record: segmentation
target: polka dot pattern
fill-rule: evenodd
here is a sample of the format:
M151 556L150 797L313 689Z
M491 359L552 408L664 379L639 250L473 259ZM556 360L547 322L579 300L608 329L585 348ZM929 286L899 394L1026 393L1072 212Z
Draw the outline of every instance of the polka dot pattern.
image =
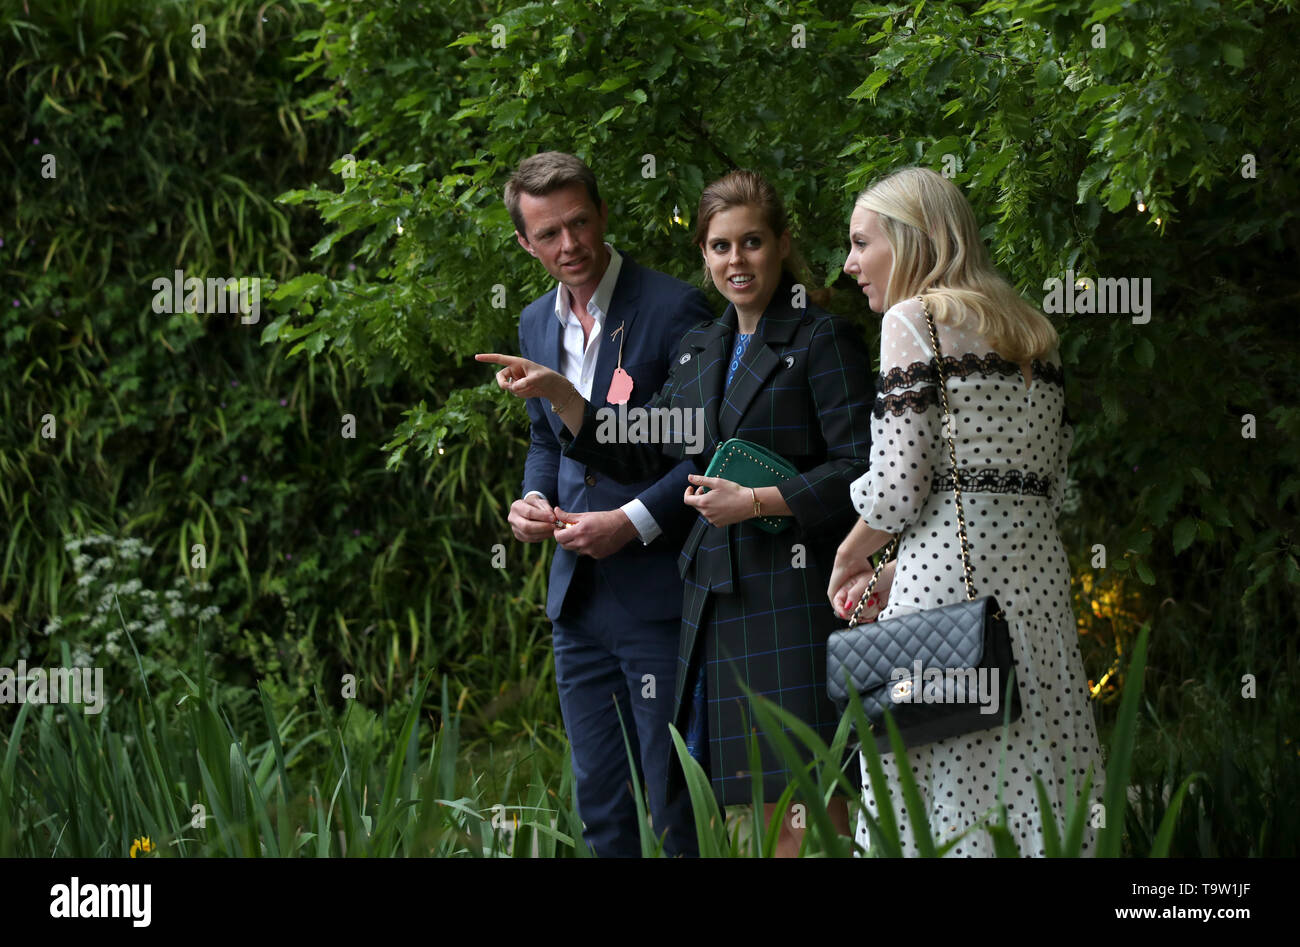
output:
M996 812L999 794L1007 812L1007 825L1022 855L1045 855L1034 776L1040 778L1060 830L1089 768L1094 772L1089 804L1090 816L1104 793L1104 772L1070 600L1068 563L1055 523L1060 509L1073 430L1063 422L1064 398L1058 353L1037 364L1028 389L1019 368L1001 358L969 325L935 324L946 363L973 354L965 363L980 368L955 373L947 382L976 595L994 594L1008 619L1023 713L1004 733L1000 725L910 749L907 758L926 805L931 832L942 845ZM871 467L850 489L855 507L869 526L904 535L889 601L879 620L966 599L953 492L933 485L936 477L952 475L929 333L920 303L912 298L891 308L882 321L881 383L874 415ZM887 754L882 761L906 855L917 854L898 782L898 759ZM982 826L969 831L948 854L959 856L993 856L992 839ZM969 484L975 471L992 472L986 483L1047 482L1047 496L992 485L974 491ZM875 817L880 809L861 765L865 808ZM865 848L871 845L864 819L859 819L856 838ZM1084 853L1096 845L1091 817L1084 834Z

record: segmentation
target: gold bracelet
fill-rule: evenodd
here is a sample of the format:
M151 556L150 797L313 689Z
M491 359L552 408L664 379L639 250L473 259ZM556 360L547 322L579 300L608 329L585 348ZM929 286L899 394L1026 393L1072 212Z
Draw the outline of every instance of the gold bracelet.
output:
M578 393L576 387L570 383L571 393L562 406L557 407L556 404L552 401L551 406L551 410L555 413L559 414L566 410L569 403L573 400L573 396Z
M751 487L751 491L754 501L754 517L762 517L761 509L761 505L760 501L757 497L755 488Z

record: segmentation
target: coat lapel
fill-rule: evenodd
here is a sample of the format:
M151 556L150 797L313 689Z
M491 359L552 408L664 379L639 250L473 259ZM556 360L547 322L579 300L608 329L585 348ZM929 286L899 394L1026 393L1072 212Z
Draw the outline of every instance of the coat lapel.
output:
M767 384L770 377L782 363L778 350L789 344L799 324L805 317L805 310L795 310L790 305L791 292L786 280L777 289L759 322L756 333L744 355L719 410L718 419L719 443L734 436L746 411L756 396ZM731 352L727 352L722 375L723 381Z
M736 316L733 307L729 306L722 316L700 333L698 338L691 341L696 367L695 379L689 383L693 390L694 398L689 399L704 409L704 454L709 457L721 441L719 430L718 417L731 344L736 326Z
M692 330L687 339L690 349L690 360L694 362L694 375L684 382L682 394L687 406L703 408L704 431L701 473L719 446L718 414L732 340L736 326L735 308L729 305L727 310L711 324ZM679 557L679 572L684 578L692 560L696 558L703 539L710 529L708 521L699 515ZM702 563L698 579L706 589L715 584L719 591L731 589L729 560L721 568L713 569L712 555L707 555Z

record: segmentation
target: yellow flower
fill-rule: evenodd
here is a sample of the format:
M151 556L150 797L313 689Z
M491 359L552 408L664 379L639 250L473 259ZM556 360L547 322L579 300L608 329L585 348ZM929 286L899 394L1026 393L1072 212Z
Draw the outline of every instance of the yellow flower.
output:
M138 853L146 855L154 851L154 846L148 836L133 840L130 850L130 857L133 858L139 857Z

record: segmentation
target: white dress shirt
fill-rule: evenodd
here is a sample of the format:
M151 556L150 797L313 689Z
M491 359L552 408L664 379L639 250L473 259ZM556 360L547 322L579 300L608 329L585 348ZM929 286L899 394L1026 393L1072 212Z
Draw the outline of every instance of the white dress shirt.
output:
M587 313L595 322L584 344L584 332L578 315L573 311L571 294L563 282L559 283L556 295L555 314L563 327L563 340L560 371L574 386L586 401L592 401L595 369L603 340L605 326L610 323L610 302L622 265L621 255L608 243L604 244L610 255L608 266L587 306ZM621 507L637 531L643 544L648 544L661 534L661 529L640 498L634 498ZM540 491L533 490L524 498L535 493L551 503ZM617 339L609 344L619 344Z

